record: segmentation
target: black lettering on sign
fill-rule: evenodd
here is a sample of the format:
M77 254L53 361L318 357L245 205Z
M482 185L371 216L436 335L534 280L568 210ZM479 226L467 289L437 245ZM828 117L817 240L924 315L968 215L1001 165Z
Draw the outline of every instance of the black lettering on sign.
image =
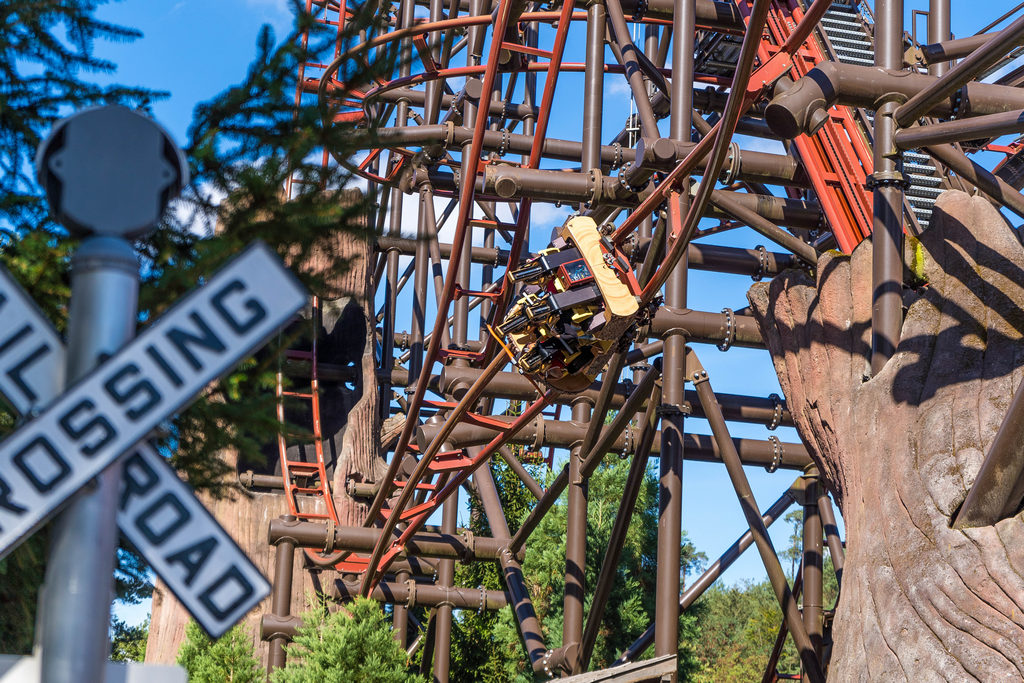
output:
M244 283L237 279L228 283L212 296L211 302L214 308L237 335L241 335L246 333L266 317L267 312L257 299L249 298L243 304L244 310L249 314L246 319L241 320L225 307L225 299L234 292L245 291L246 287Z
M136 421L149 412L160 403L162 397L149 380L144 378L131 383L130 378L138 376L141 371L135 363L128 363L117 371L104 383L104 387L109 395L120 405L124 405L141 395L145 396L144 400L129 408L125 413L132 421ZM130 381L122 381L128 377Z
M160 545L190 521L191 514L172 492L167 492L135 517L134 524L153 545ZM162 525L163 529L155 529L154 524ZM168 514L173 516L168 520Z
M191 312L189 316L201 333L201 335L177 328L171 329L167 334L167 338L172 343L195 370L200 370L203 366L199 359L194 355L189 347L191 345L218 352L224 352L226 348L224 344L196 312Z
M156 347L148 344L145 350L150 357L159 367L175 387L182 387L183 381L163 356L161 355Z
M11 498L12 490L9 484L4 479L0 478L0 508L17 515L21 515L28 511L26 508L14 502Z
M7 352L10 348L19 342L23 338L32 332L32 328L30 324L25 324L4 340L0 345L0 354Z
M42 344L8 370L6 374L22 392L31 403L35 403L39 399L37 395L27 383L23 380L22 373L26 368L34 363L40 358L46 355L50 351L50 347L46 344Z
M74 441L83 440L89 433L95 433L98 428L102 433L92 443L80 445L80 452L86 456L91 456L116 437L116 432L106 418L102 414L94 416L83 424L75 425L76 417L81 413L95 410L96 406L90 399L82 399L64 414L59 420L59 424L67 436Z
M181 564L186 572L185 582L189 587L198 572L218 545L216 539L212 537L208 537L187 547L166 557L168 564Z
M144 498L154 487L158 483L159 479L156 473L138 452L133 452L125 461L122 469L121 494L119 505L119 510L124 510L132 497Z
M254 591L253 586L236 566L231 566L228 570L205 589L199 598L204 606L219 619L223 620L228 617L250 597ZM226 605L222 604L228 600L232 600Z
M44 494L48 492L58 484L70 473L71 469L66 461L44 436L38 436L21 449L13 458L13 463L29 481L38 493Z

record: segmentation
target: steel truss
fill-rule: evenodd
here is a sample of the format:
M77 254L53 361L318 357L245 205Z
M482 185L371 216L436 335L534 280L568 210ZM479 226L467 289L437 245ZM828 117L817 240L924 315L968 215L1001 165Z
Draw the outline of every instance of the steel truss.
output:
M676 653L678 618L750 545L756 545L785 617L764 681L771 681L787 632L799 647L805 680L822 681L828 664L829 610L822 602L821 553L825 543L841 578L844 552L831 502L802 444L731 438L728 423L742 420L774 428L794 424L782 398L715 394L703 364L707 346L764 348L754 320L740 310L698 311L687 308L686 273L696 269L765 278L792 267L812 268L821 250L836 247L848 252L871 233L876 267L872 366L881 367L898 342L903 234L927 227L935 197L945 188L971 185L1019 214L1024 207L1013 173L1015 155L996 176L964 155L999 134L1023 131L1017 71L988 86L975 81L1007 61L1024 31L1024 19L974 41L949 41L949 0L933 0L928 43L921 46L904 34L901 0L876 0L877 18L863 2L784 0L609 0L559 4L513 0L404 0L382 8L384 29L365 29L357 45L336 51L332 63L303 65L297 98L317 96L327 121L372 126L378 146L357 159L335 158L361 176L378 202L377 269L382 417L403 413L405 427L386 455L386 475L348 488L369 503L364 527L342 527L309 517L271 523L271 543L278 547L274 605L263 621L273 666L280 666L296 620L287 613L295 548L343 572L336 597L366 595L395 605L396 637L406 644L407 607L429 606L435 679L447 680L452 608L513 609L534 673L551 676L587 671L626 529L649 457L659 457L662 494L655 621L621 657L624 665L654 643L656 656ZM612 352L598 382L580 392L562 393L510 368L510 350L496 329L520 293L508 274L525 263L533 231L552 228L535 220L537 205L563 203L594 220L614 251L628 258L639 304L657 308L632 342ZM733 545L684 591L679 582L681 471L685 458L724 463L749 525ZM563 642L545 643L519 565L532 532L562 494L569 501ZM632 467L596 587L584 586L587 480L611 450L632 458ZM804 559L795 585L788 584L766 530L793 503L804 509ZM506 461L538 501L524 524L510 530L487 463L496 455ZM562 74L583 74L580 137L560 140L549 135ZM743 464L801 473L783 496L760 515ZM614 79L626 79L635 111L617 136L602 138L603 90ZM505 580L505 593L451 586L454 562L497 562ZM494 537L476 538L455 528L458 494L465 487L479 497ZM536 452L565 448L568 460L546 489L523 466L517 444ZM695 240L746 224L774 245L730 249ZM368 83L341 83L342 72L400 55L396 74ZM307 0L307 10L340 31L353 10L343 2ZM787 141L787 155L744 150L734 139L735 134ZM713 437L685 433L686 416L707 418ZM285 462L285 490L295 499L295 464ZM403 193L419 195L413 221L403 205ZM320 380L346 372L320 361ZM585 615L583 595L593 591L592 608ZM405 223L416 225L416 239L402 232Z

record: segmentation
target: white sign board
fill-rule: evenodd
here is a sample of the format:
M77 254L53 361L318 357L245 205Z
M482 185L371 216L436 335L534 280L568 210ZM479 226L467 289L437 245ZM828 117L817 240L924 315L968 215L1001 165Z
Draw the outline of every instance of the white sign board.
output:
M281 325L307 300L303 288L264 245L253 245L200 288L191 293L103 365L68 390L44 412L0 443L0 557L4 556L63 503L75 491L138 442L157 424L179 409L209 382L227 371ZM268 593L270 586L149 444L142 444L126 459L118 525L210 634L218 636ZM0 369L9 367L4 354L0 354Z
M48 403L63 390L65 359L63 344L52 326L4 268L0 268L0 384L0 393L19 414L26 415Z
M218 637L269 593L269 583L149 442L143 441L123 462L122 491L118 507L118 525L122 532L201 626L214 637ZM48 403L61 392L65 350L61 341L49 322L4 268L0 265L0 318L11 321L10 334L0 341L0 391L22 415ZM189 560L188 548L198 545L203 552L194 553L203 561ZM177 515L167 520L164 516L169 509ZM154 532L154 525L159 522L163 524Z

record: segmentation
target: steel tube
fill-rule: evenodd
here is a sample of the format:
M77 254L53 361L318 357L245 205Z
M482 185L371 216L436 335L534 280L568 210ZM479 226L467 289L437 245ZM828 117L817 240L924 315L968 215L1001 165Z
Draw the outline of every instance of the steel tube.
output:
M508 598L512 613L519 629L534 671L542 671L548 650L544 642L540 623L537 618L521 568L510 551L505 551L499 557L499 563L508 593ZM483 467L474 472L474 477L488 521L494 536L508 542L510 531L497 492L496 486L489 468Z
M933 67L948 67L949 61L968 56L992 38L992 34L982 34L956 39L949 39L948 8L946 16L946 30L942 33L946 34L946 39L935 41L932 36L933 28L933 22L938 18L934 11L935 0L931 1L932 8L929 12L928 33L929 44L919 46L923 63L929 66L929 74L935 76L942 75L945 71L941 72L933 71ZM939 0L940 4L945 0ZM948 1L945 7L949 7Z
M970 487L965 500L954 518L953 527L960 529L992 525L1017 513L1024 495L1024 409L1024 385L1020 385L1015 392L1006 415L990 446L979 471Z
M815 265L817 261L817 253L813 247L754 212L743 206L734 200L734 195L716 189L712 194L710 201L770 240L795 254L811 265Z
M786 253L699 244L690 244L687 251L687 260L690 268L697 270L709 270L734 274L753 276L759 278L775 275L790 267L797 267L799 263L794 255ZM404 255L415 255L417 240L384 236L379 236L375 242L379 251L395 250ZM508 251L504 249L475 246L470 254L474 263L490 264L508 262ZM448 258L452 246L447 243L439 243L439 257ZM644 251L647 247L647 243L643 243L637 248Z
M939 144L996 137L1006 134L1024 132L1024 109L1008 112L935 123L930 122L926 125L901 129L895 135L894 139L896 146L902 149L912 149Z
M930 145L923 150L967 180L992 199L1020 216L1024 218L1024 196L1016 189L975 162L951 145Z
M473 536L465 532L461 534L430 532L421 532L413 535L405 547L405 555L469 561L492 561L497 559L502 550L502 543L499 539ZM271 520L268 531L268 541L272 545L285 538L292 538L298 547L323 548L327 541L327 527L322 523L276 520ZM334 531L334 545L335 549L359 552L371 551L382 533L380 528L339 526Z
M824 682L824 677L812 643L801 620L801 615L758 509L756 501L742 467L742 462L734 446L724 419L717 407L715 397L705 373L701 372L695 383L698 395L704 407L713 433L722 453L722 458L738 498L741 508L753 534L754 540L771 583L797 647L804 670L813 683Z
M790 139L802 133L813 133L823 121L828 109L835 105L874 109L878 98L887 94L908 98L925 90L938 80L932 76L894 69L829 62L822 62L788 89L775 95L765 109L765 120L773 131L782 138ZM980 115L1000 113L1024 108L1024 89L977 82L967 83L957 108L952 96L941 101L931 109L931 116L947 118L955 111L960 115Z
M821 663L823 630L822 614L823 570L823 532L818 503L819 489L817 470L812 468L807 475L804 498L802 574L803 578L803 623L811 642L816 659Z
M450 668L451 635L452 623L452 604L446 600L438 604L435 619L435 632L433 678L440 683L445 683L449 680ZM456 528L458 496L453 496L443 503L442 520L442 532L448 534L454 534ZM437 585L443 591L450 591L454 580L454 559L443 559L438 564Z
M923 90L916 94L898 108L895 113L895 119L900 126L906 126L927 114L940 102L948 98L968 82L1004 57L1010 49L1019 45L1024 41L1024 17L1020 17L1004 29L995 35ZM902 62L902 13L899 18L900 61ZM895 66L887 62L875 61L880 66L898 69L901 64ZM887 1L899 5L898 9L902 10L902 3L897 0ZM880 11L879 18L880 27L883 15Z
M738 439L732 440L746 465L772 466L773 460L780 460L779 469L801 469L812 463L807 451L802 444L772 440ZM582 439L587 426L570 422L541 419L532 421L506 442L536 447L541 444L557 448L569 448L573 443ZM684 437L685 459L712 463L721 461L717 442L706 435L686 433ZM463 424L458 426L449 437L449 441L457 448L483 444L495 436L496 430L488 426ZM640 430L629 428L608 443L608 451L626 455L635 453ZM545 491L545 499L551 490L559 485L558 478ZM660 455L660 433L659 440L653 447L653 453ZM435 427L424 424L428 436Z
M630 524L637 500L646 472L651 448L657 428L657 417L655 409L660 403L660 389L656 387L643 418L637 453L633 458L621 498L619 506L599 573L578 656L575 670L583 671L588 668L607 603L617 573L625 536Z
M567 499L565 575L563 610L562 646L567 661L574 662L582 638L583 624L583 611L586 587L585 581L587 537L588 478L583 472L583 454L580 449L583 444L581 439L570 449ZM590 419L591 404L583 398L572 404L572 420L583 423Z
M897 102L894 96L886 95L876 112L874 122L874 171L871 177L873 184L872 271L871 372L876 375L894 354L899 342L902 325L903 227L903 176L899 171L900 153L894 148L893 139L896 129ZM877 9L875 65L882 68L901 69L903 57L903 0L879 0Z
M845 554L833 508L827 492L822 486L819 491L818 508L838 584L841 588L843 570L845 562Z
M949 60L964 56L963 54L955 54L956 50L949 45L951 36L951 25L950 0L930 0L928 16L927 37L930 45L922 46L921 50L924 57L925 63L929 65L929 74L933 76L941 76L949 70ZM937 51L929 50L937 45L941 48ZM968 49L969 53L978 46L972 46Z
M598 0L591 0L587 5L586 43L584 87L584 99L581 144L581 169L587 171L601 166L602 156L601 136L603 101L604 67L604 38L606 33L604 5Z
M293 585L293 572L296 541L288 535L282 535L275 541L275 567L270 614L274 623L281 624L288 623L293 619L290 614L291 593ZM274 630L261 637L269 641L268 676L275 670L284 667L286 662L286 654L284 646L294 634ZM295 522L295 518L289 514L280 518L287 523Z
M495 610L509 606L505 591L467 587L443 586L406 581L389 582L383 581L375 586L369 597L374 600L406 609L419 606L433 608L446 607L459 609L480 610ZM358 582L339 581L334 582L330 588L331 597L338 600L354 599L360 595Z
M628 83L632 92L642 132L646 135L656 135L658 130L656 118L644 82L644 78L640 68L638 50L631 38L620 0L604 0L604 5L606 9L613 42L617 45L622 57L621 63L625 70Z
M37 618L37 636L41 649L42 680L48 683L66 683L103 679L109 650L109 624L118 533L116 519L122 469L120 459L105 469L92 484L74 495L56 519L50 537L50 547ZM72 290L68 328L66 379L68 385L83 377L135 335L139 269L136 253L129 242L115 237L96 236L84 239L73 257L71 266Z
M511 451L507 446L503 446L497 450L499 454L535 498L540 499L543 494L543 489L540 485L529 473L520 461Z

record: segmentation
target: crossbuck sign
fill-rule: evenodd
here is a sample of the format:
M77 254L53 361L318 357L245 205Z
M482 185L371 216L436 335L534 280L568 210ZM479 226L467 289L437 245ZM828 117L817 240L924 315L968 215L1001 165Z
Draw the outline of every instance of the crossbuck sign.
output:
M125 453L118 517L119 528L209 634L218 638L270 592L268 582L145 438L156 426L186 405L205 385L227 372L281 326L307 301L307 293L266 246L257 242L181 301L103 364L50 403L61 386L64 350L56 331L4 271L0 281L0 381L0 392L22 414L50 404L0 443L0 559L62 507L71 495Z

